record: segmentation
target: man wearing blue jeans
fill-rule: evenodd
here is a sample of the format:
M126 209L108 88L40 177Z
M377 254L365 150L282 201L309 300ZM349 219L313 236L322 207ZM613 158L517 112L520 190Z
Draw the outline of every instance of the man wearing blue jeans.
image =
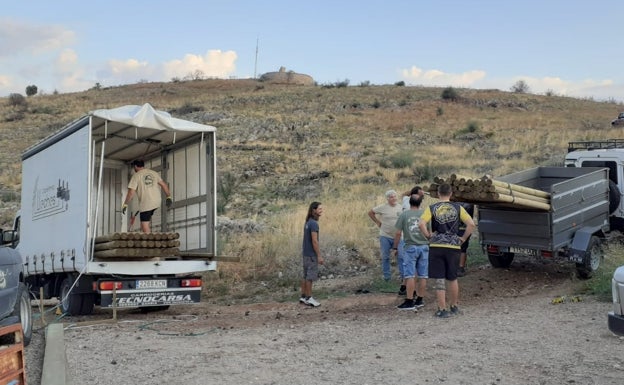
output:
M414 310L424 306L424 299L428 275L428 256L429 248L428 241L421 232L419 225L420 218L424 211L420 209L423 197L417 194L412 194L409 199L410 209L402 213L399 217L395 225L396 231L394 238L394 245L399 244L403 235L405 245L403 259L403 269L406 285L406 298L404 302L397 307L402 310ZM418 288L416 291L416 275L418 278Z
M368 214L371 219L379 228L379 235L382 266L383 278L388 282L391 278L391 267L390 262L391 250L393 249L395 229L394 226L398 218L402 211L402 207L398 202L398 196L395 190L388 190L385 194L387 203L379 205L371 209ZM397 263L399 270L400 279L403 280L403 271L402 250L398 250L397 255Z

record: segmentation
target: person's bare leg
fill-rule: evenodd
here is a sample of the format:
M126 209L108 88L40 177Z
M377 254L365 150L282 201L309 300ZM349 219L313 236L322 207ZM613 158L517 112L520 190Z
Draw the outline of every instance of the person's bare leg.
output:
M304 285L304 290L303 292L306 297L310 297L312 294L312 281L306 280L304 280L303 287Z
M449 302L451 306L456 306L458 305L459 295L459 289L458 280L456 279L452 281L447 281L447 287L449 299Z
M141 222L141 228L142 232L147 233L151 233L150 222L148 221L146 222Z
M413 278L407 278L403 281L405 282L406 290L406 299L414 299L413 296L413 294L415 290L415 279Z
M416 292L417 292L417 296L424 298L426 295L426 291L427 279L421 278L419 278L418 281Z
M446 290L436 290L436 297L439 310L440 309L445 309L446 307Z
M467 254L462 252L460 255L459 260L459 267L466 267L467 255Z

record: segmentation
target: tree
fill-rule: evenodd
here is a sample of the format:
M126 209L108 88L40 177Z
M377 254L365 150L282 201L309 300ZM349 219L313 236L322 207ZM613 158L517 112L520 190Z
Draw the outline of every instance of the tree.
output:
M530 89L527 83L523 80L519 80L511 87L511 91L515 93L528 93Z
M28 87L27 85L25 92L28 97L36 95L38 92L38 87L35 85L29 85Z

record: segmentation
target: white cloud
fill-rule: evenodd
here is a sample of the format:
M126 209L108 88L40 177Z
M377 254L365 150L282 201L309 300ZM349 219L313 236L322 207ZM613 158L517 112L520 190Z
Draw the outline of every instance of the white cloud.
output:
M32 25L22 22L17 22L6 18L0 20L0 58L11 57L21 53L39 54L56 50L74 43L76 37L74 32L61 26L53 25Z
M485 78L486 74L484 71L474 70L458 74L448 73L435 69L426 71L413 65L411 68L401 70L401 75L407 82L424 86L450 86L467 88L471 87L476 83Z
M12 84L11 79L10 77L2 75L0 75L0 89L7 88L9 88L11 85Z
M613 80L607 79L598 80L588 79L576 82L562 79L558 77L545 77L539 78L528 76L515 76L508 78L491 79L486 76L486 72L481 70L473 70L460 73L446 73L438 69L426 70L414 66L400 70L400 75L406 82L416 85L442 87L449 87L484 89L497 89L508 92L517 81L522 80L529 86L529 92L536 94L554 93L556 95L583 98L592 98L598 101L603 100L611 100L624 101L624 85L616 84Z
M175 77L179 78L183 78L200 70L205 77L213 77L224 78L234 73L236 69L235 65L237 58L236 52L232 51L210 50L203 56L188 54L181 60L173 60L163 64L163 75L167 81Z

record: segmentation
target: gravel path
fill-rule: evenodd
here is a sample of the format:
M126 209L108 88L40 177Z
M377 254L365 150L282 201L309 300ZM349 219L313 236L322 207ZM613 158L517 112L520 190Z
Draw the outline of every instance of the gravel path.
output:
M66 324L65 339L70 372L75 384L137 385L179 383L192 384L405 384L624 384L624 340L611 334L606 327L606 317L611 305L586 296L579 302L551 303L554 296L565 295L569 298L576 294L574 282L567 271L521 268L514 270L474 270L460 280L463 314L447 320L433 318L434 307L430 303L418 312L399 311L395 307L401 300L395 294L362 294L323 299L321 308L310 308L296 303L264 302L230 306L205 303L196 306L178 307L159 313L142 314L137 311L121 311L118 323L92 326ZM93 316L69 321L95 320L110 318L110 312L100 310ZM29 385L37 384L29 365Z

